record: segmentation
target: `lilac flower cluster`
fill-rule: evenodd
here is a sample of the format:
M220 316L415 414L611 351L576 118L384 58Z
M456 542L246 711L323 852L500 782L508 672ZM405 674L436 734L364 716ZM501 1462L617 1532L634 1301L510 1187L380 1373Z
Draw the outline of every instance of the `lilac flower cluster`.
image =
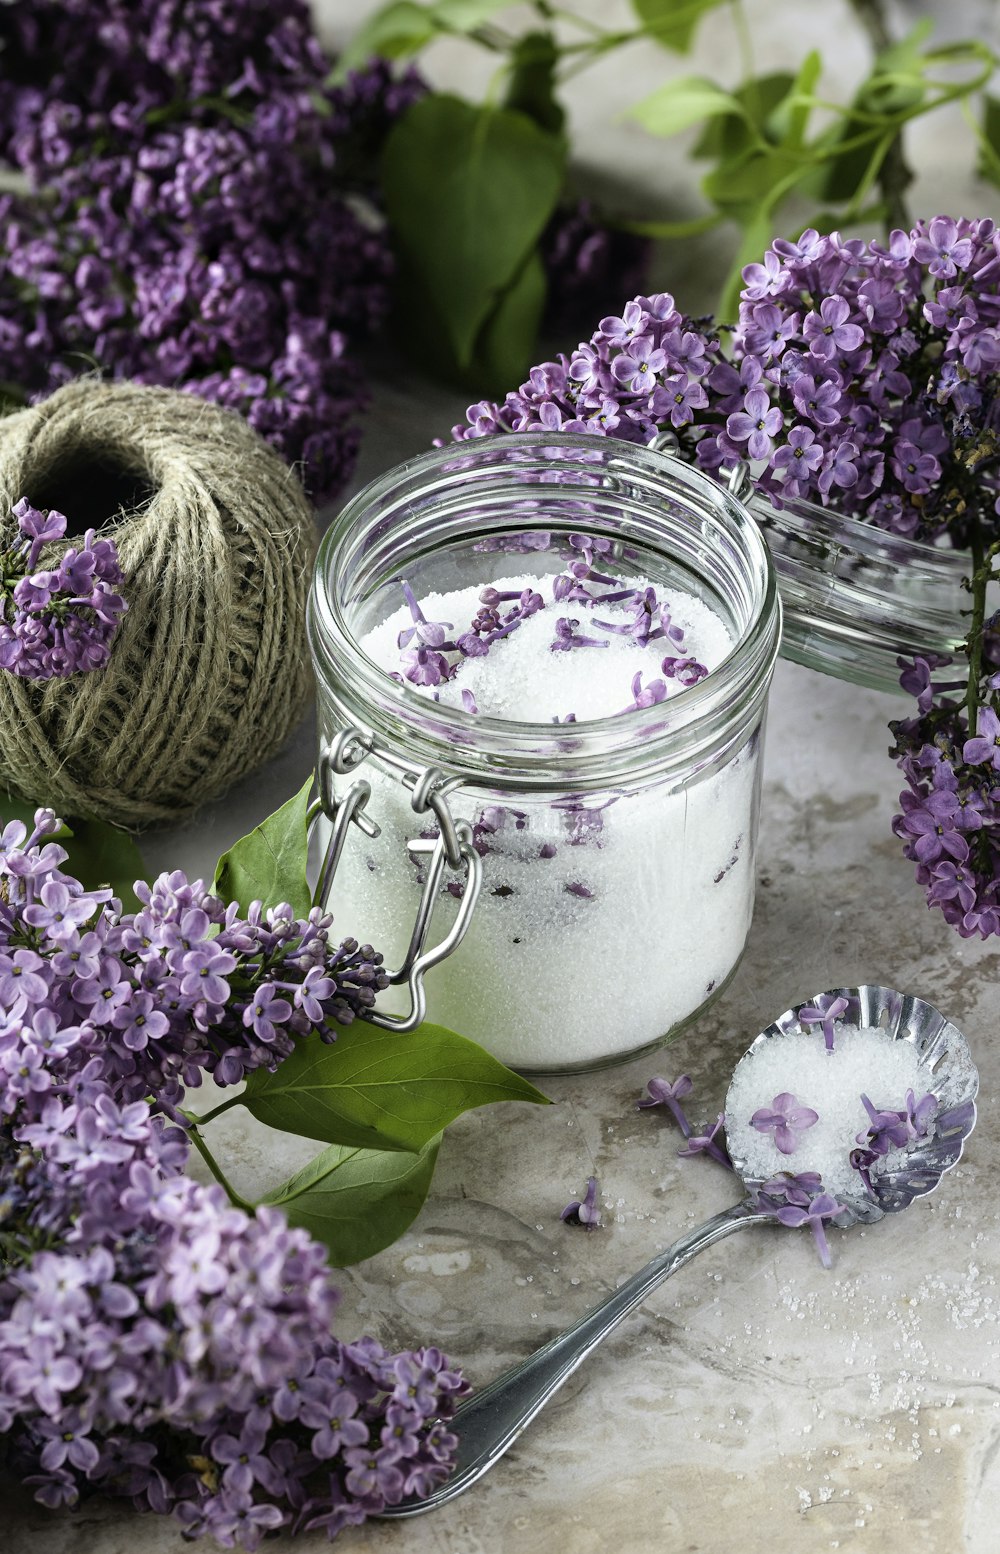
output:
M449 1473L455 1441L445 1422L467 1386L435 1347L392 1355L370 1338L343 1344L330 1331L336 1298L322 1248L269 1207L249 1215L183 1175L188 1139L157 1101L158 1074L172 1067L149 1053L172 1048L188 1077L214 1065L206 1047L228 1017L245 1031L250 1064L274 1056L276 1029L327 1020L338 995L346 1012L366 998L336 955L321 955L319 919L290 934L283 919L216 911L204 893L175 874L144 891L144 911L122 918L107 891L87 892L60 868L66 854L49 838L56 824L51 812L38 811L32 833L13 823L0 836L0 1424L14 1469L47 1506L71 1506L95 1491L126 1497L137 1508L175 1515L187 1535L252 1550L273 1529L338 1531L410 1493L425 1494Z
M32 394L46 391L92 362L109 375L191 390L240 412L288 461L305 463L307 483L318 500L334 492L350 472L365 389L347 346L384 317L391 261L387 235L372 202L377 151L390 124L422 89L413 75L397 80L381 62L334 88L304 0L276 8L260 1L101 0L14 0L0 9L0 154L30 178L32 196L0 198L0 337L3 353L0 377Z
M907 781L892 828L903 843L903 854L914 863L917 882L924 888L929 906L937 908L962 937L988 937L1000 934L1000 634L993 621L983 630L978 667L969 666L969 680L980 696L970 728L969 699L965 675L948 674L948 659L918 659L902 668L901 685L917 698L917 715L889 724L895 741L891 751Z
M626 305L622 314L604 317L589 341L581 344L573 354L536 366L519 390L509 393L502 405L484 400L468 408L466 424L453 427L452 438L463 440L498 432L569 431L611 436L637 443L650 443L667 430L685 458L692 458L698 441L704 434L706 413L711 414L716 376L730 371L709 321L693 321L681 313L668 293L637 297Z
M892 236L887 246L807 231L795 242L777 238L761 263L748 265L730 361L709 321L684 318L668 294L635 297L571 355L535 367L524 384L500 405L483 400L451 434L457 441L500 431L577 431L650 443L666 434L678 453L713 473L750 459L760 487L776 498L803 497L848 510L898 534L968 544L970 512L992 512L1000 489L996 475L1000 360L1000 234L992 221L938 218Z
M128 606L118 590L124 582L115 543L86 530L81 547L67 547L55 569L37 569L43 547L65 537L68 520L58 511L39 512L24 497L12 509L20 538L0 555L0 668L25 679L42 680L96 670L106 665L120 620Z
M761 263L746 267L728 396L718 402L726 425L698 444L698 460L708 470L732 464L741 457L764 462L757 482L774 497L801 496L858 513L871 523L902 535L967 545L970 513L992 513L997 497L997 393L1000 375L1000 236L992 220L954 220L943 216L892 235L887 245L807 231L795 242L777 238Z
M549 282L544 327L548 334L576 328L602 313L622 296L641 290L652 246L649 240L608 224L590 201L583 198L570 205L558 207L539 241L539 252Z

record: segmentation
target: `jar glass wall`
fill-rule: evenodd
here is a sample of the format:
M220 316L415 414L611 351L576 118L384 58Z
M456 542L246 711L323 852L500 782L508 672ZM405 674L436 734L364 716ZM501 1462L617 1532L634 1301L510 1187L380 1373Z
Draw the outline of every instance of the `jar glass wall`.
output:
M310 633L324 743L346 728L360 729L370 753L356 771L372 785L366 813L380 826L380 836L349 835L329 903L344 931L375 944L391 965L401 957L412 928L427 855L407 853L406 840L437 835L435 826L412 812L412 782L430 766L445 774L450 813L466 821L483 864L483 886L462 945L427 975L428 1017L482 1043L504 1061L524 1071L570 1071L614 1061L654 1045L693 1018L720 989L737 965L751 920L763 718L780 634L780 609L768 553L747 510L701 473L649 449L587 436L529 434L491 438L433 452L391 471L354 498L322 542L310 607ZM399 605L404 577L418 599L517 575L551 581L579 551L582 535L618 579L698 599L724 626L730 649L707 677L667 702L574 724L516 722L439 704L387 673L365 647ZM459 909L462 884L454 877L441 882L441 923Z

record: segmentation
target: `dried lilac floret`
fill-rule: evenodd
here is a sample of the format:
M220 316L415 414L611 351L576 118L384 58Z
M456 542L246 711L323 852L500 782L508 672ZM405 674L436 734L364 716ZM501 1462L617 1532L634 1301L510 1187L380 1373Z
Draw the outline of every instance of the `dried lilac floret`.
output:
M815 1125L819 1119L819 1114L812 1108L804 1105L790 1092L782 1092L774 1097L770 1108L759 1108L750 1119L750 1125L759 1132L773 1132L775 1146L783 1155L790 1155L798 1148L800 1133Z
M601 1227L601 1211L597 1206L596 1201L598 1186L596 1177L591 1176L588 1180L586 1192L583 1200L573 1200L561 1211L560 1218L568 1224L579 1225L588 1230L592 1230Z

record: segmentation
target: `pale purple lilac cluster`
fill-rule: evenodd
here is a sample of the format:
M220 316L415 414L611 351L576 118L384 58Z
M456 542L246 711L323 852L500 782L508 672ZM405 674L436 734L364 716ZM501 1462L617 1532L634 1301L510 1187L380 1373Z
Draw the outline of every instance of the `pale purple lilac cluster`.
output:
M699 444L698 459L704 468L726 467L742 457L763 465L757 483L774 497L805 497L855 514L896 534L930 540L944 537L958 547L968 544L970 511L993 518L998 490L996 463L1000 351L1000 234L992 220L955 220L941 215L906 232L895 230L886 245L807 230L795 242L777 238L760 263L745 268L729 395L717 408L726 412L726 425Z
M44 547L66 537L67 517L55 511L39 512L23 497L12 509L19 536L6 550L0 550L0 668L24 679L44 680L97 670L107 663L126 603L119 591L124 581L115 543L87 530L79 546L70 546L59 556L56 567L38 568Z
M37 395L94 364L107 375L191 390L240 412L289 462L302 464L310 492L320 500L341 486L353 462L366 390L348 346L384 319L391 266L389 240L373 203L378 152L388 127L423 89L417 79L377 62L336 89L327 84L331 63L318 44L305 0L276 7L261 0L189 0L13 0L0 8L0 155L29 177L33 194L0 198L0 378Z
M619 315L604 317L589 341L580 344L575 352L536 366L519 390L509 393L502 404L483 400L469 407L466 423L452 428L453 439L464 440L498 432L567 431L611 436L646 445L667 430L684 457L692 458L717 394L714 385L717 374L728 371L717 333L712 330L710 320L693 321L681 313L668 293L634 297Z
M917 699L916 715L890 723L894 741L892 752L907 782L893 826L929 902L962 937L988 937L1000 934L1000 635L995 621L988 623L983 638L974 733L970 725L966 680L972 670L949 671L950 660L921 658L902 666L901 685Z
M711 321L685 318L669 295L637 296L572 353L539 365L502 404L484 401L469 407L466 424L452 428L457 441L502 431L576 431L650 444L659 438L707 471L724 471L748 459L760 487L776 499L802 497L852 513L901 535L968 544L970 511L992 514L997 497L996 444L1000 358L1000 235L992 220L955 220L942 216L892 235L887 245L807 231L795 242L777 238L760 263L748 265L729 358Z
M273 1530L337 1532L409 1494L425 1494L449 1473L455 1442L445 1423L467 1385L436 1347L392 1354L371 1338L341 1343L330 1330L336 1299L323 1249L271 1207L249 1214L230 1206L221 1188L201 1186L182 1174L189 1142L156 1094L163 1074L169 1097L178 1063L189 1080L221 1067L220 1051L239 1052L231 1070L277 1060L292 1024L313 1028L365 1006L368 982L345 974L340 952L320 952L321 920L289 929L290 914L219 912L203 890L175 874L142 891L143 912L122 918L108 891L87 892L60 868L66 854L50 837L57 822L40 810L30 835L16 822L0 835L0 1422L11 1467L46 1506L74 1506L91 1493L111 1494L179 1521L186 1535L252 1550Z

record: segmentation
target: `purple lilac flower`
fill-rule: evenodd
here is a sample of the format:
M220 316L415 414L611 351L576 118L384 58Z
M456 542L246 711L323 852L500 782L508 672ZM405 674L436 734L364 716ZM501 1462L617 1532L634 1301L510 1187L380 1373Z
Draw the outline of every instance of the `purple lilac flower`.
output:
M750 1119L750 1125L759 1132L773 1132L774 1142L779 1152L785 1155L794 1153L800 1142L799 1135L819 1121L819 1114L812 1108L801 1104L794 1095L788 1092L782 1092L774 1097L770 1108L759 1108Z
M584 1200L573 1200L561 1211L560 1218L569 1224L580 1225L589 1230L601 1227L601 1212L596 1203L598 1187L597 1179L592 1176L588 1180Z
M20 537L0 553L0 667L22 678L42 680L101 669L107 663L126 603L118 591L124 582L114 541L98 538L92 529L85 533L82 546L65 549L55 568L37 570L43 547L64 538L68 522L64 515L55 511L41 512L22 497L11 511Z
M96 12L88 0L17 0L4 8L0 138L3 154L31 183L31 197L5 196L0 203L0 299L5 377L30 393L47 392L91 361L111 376L186 388L241 413L291 463L305 463L308 486L319 498L336 490L350 470L366 391L347 345L385 317L391 261L387 234L377 212L376 168L382 141L394 121L424 88L412 73L398 78L385 62L373 63L335 89L307 7L295 0L277 10L250 0L226 7L217 0L110 0Z
M906 687L918 697L917 717L897 720L890 725L895 741L892 751L907 781L893 825L928 900L963 937L988 937L1000 931L997 891L1000 886L1000 842L995 738L1000 734L997 692L990 684L999 644L996 622L987 622L982 641L981 701L976 721L977 735L969 738L967 700L956 701L950 693L965 688L963 682L929 678L931 672L947 667L947 660L902 666Z
M707 1133L687 1136L685 1143L677 1152L680 1157L689 1158L701 1153L705 1153L731 1171L732 1165L724 1139L720 1140L718 1136L724 1125L725 1117L724 1113L719 1113L716 1121Z
M189 1150L186 1132L171 1121L180 1077L194 1085L205 1070L230 1081L288 1051L293 1034L349 1019L385 981L377 955L348 939L335 947L322 913L296 922L289 907L252 905L244 917L177 872L136 888L142 910L123 917L107 891L89 892L61 869L65 852L47 839L59 825L50 811L38 811L31 835L21 822L5 827L0 845L0 1212L5 1274L0 1284L0 1421L13 1469L46 1506L73 1505L94 1492L124 1495L138 1508L174 1515L185 1533L253 1551L267 1531L323 1526L331 1535L410 1493L426 1493L449 1474L456 1442L445 1423L468 1386L436 1347L392 1355L371 1338L344 1344L331 1332L336 1300L323 1248L273 1208L233 1209L219 1186L204 1187L182 1174ZM225 1005L201 995L224 963ZM107 1024L105 991L115 1000L114 1018ZM144 1042L126 1039L144 1021Z
M812 1004L800 1007L797 1013L800 1024L804 1026L818 1024L822 1027L827 1051L834 1051L835 1022L845 1014L849 1006L849 1000L844 996L821 995Z
M791 1227L809 1226L818 1250L824 1268L831 1268L832 1259L823 1224L843 1212L843 1206L830 1193L822 1192L811 1198L807 1206L790 1200L776 1209L775 1217L781 1224Z
M693 1130L679 1102L692 1091L693 1085L689 1076L681 1074L675 1083L656 1076L647 1081L646 1090L648 1094L637 1102L638 1109L646 1109L664 1105L668 1108L685 1138L690 1137Z

